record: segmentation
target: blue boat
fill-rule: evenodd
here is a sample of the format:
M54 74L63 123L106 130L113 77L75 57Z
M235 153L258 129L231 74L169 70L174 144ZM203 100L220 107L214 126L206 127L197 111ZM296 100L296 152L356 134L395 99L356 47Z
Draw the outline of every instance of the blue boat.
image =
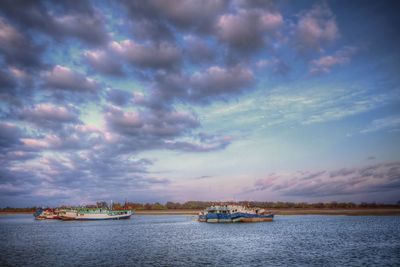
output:
M243 222L257 222L272 221L275 215L265 209L257 208L247 208L242 206L230 205L224 205L220 206L212 206L203 211L199 213L198 221L202 222L215 223L220 223Z

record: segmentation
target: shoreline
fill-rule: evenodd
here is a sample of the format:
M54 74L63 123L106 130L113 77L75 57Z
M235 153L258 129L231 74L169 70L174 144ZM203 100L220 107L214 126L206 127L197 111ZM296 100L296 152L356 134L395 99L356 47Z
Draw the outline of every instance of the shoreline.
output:
M359 216L379 216L400 215L400 209L269 209L275 215L336 215ZM196 215L202 210L140 210L135 212L135 214L142 215Z
M400 209L384 208L370 209L372 208L367 208L363 209L269 209L273 214L278 215L336 215L359 216L379 216L400 215ZM133 212L136 215L196 215L202 210L138 210ZM14 212L6 211L0 211L0 215L26 214L32 214L35 212L22 212L18 211Z

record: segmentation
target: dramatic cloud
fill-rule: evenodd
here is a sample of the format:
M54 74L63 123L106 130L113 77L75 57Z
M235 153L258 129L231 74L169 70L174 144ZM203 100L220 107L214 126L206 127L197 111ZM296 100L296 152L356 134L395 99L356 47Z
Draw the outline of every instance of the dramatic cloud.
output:
M178 0L173 0L172 2L168 3L159 0L157 1L150 1L152 6L158 11L160 15L165 17L167 21L171 23L175 26L179 28L187 29L208 30L216 16L226 5L226 1L222 0L208 0L203 2L199 2L195 0L182 1Z
M215 51L213 51L213 50L209 44L200 38L193 35L189 35L184 37L186 51L188 55L189 59L195 63L204 63L211 62L216 56Z
M79 117L79 112L73 106L67 107L54 106L53 104L43 103L31 108L26 108L22 110L20 115L22 119L29 121L40 127L52 128L56 128L60 127L64 123L75 123L79 122L78 115Z
M156 45L150 44L139 44L131 40L126 40L121 42L116 42L114 41L111 45L111 49L118 55L122 58L126 59L130 63L138 67L156 69L168 69L172 68L178 64L181 59L181 55L180 51L178 47L172 44L167 42L163 42Z
M114 89L107 89L106 92L106 99L113 104L119 106L123 106L127 104L134 99L134 94L131 93L124 90Z
M11 76L9 72L6 72L2 70L0 70L0 87L1 91L0 92L2 93L6 91L10 91L14 89L16 87L17 83L15 79Z
M364 193L381 192L400 191L400 162L389 162L351 169L342 169L330 171L290 173L280 174L272 174L265 178L256 181L254 185L253 191L279 191L281 194L289 196L316 197L363 194Z
M200 134L195 142L179 141L167 141L164 146L169 149L190 152L208 152L212 151L221 150L227 147L231 142L232 138L228 136L211 136L203 134Z
M101 16L97 14L92 14L92 16L88 16L88 14L85 13L81 14L70 14L63 16L55 18L55 24L58 29L57 33L60 33L67 37L74 37L87 43L91 45L96 45L104 43L108 41L108 35L103 25L103 22Z
M323 56L317 59L310 62L310 73L312 74L325 73L329 73L331 69L335 66L339 66L341 65L348 64L350 61L351 56L355 53L356 49L357 48L351 47L345 47L334 54L332 55Z
M28 150L39 151L52 150L61 152L65 150L79 150L86 149L95 148L100 145L105 139L104 134L96 129L92 129L90 126L82 125L67 125L62 128L57 129L52 127L53 132L46 135L37 137L35 136L20 139ZM50 126L56 125L58 124L54 123Z
M108 75L117 76L122 76L124 73L120 59L115 57L112 53L105 51L99 50L95 50L93 51L86 51L84 54L87 61L92 68L100 73Z
M244 91L252 89L254 84L254 76L252 70L246 67L238 65L238 66L226 68L218 66L212 66L201 71L196 72L191 75L185 75L170 73L161 73L156 75L153 87L153 93L147 103L149 105L153 107L163 107L155 101L159 101L163 104L177 100L183 102L203 104L218 100L226 100Z
M326 3L315 5L312 9L306 12L301 13L297 24L295 29L295 33L297 40L296 44L300 50L308 50L310 49L319 51L323 49L323 47L330 44L339 38L340 35L339 32L335 17L330 9Z
M184 0L186 1L175 0L168 2L157 0L152 0L145 3L141 1L123 1L124 5L128 9L131 19L138 23L136 27L146 24L150 32L150 37L170 36L171 34L169 29L163 25L165 24L170 25L179 29L205 32L210 30L216 17L227 5L227 1L223 0L209 0L200 2L193 0Z
M1 122L0 125L0 152L6 152L10 149L21 144L20 137L22 137L22 133L20 129L17 126L10 123L5 123Z
M67 67L62 67L64 66L57 65L50 71L44 75L44 80L45 86L52 89L56 89L69 91L82 92L94 92L98 86L95 81L91 79L80 73L74 71Z
M43 51L43 47L37 45L0 17L0 46L1 58L8 64L17 65L25 68L28 67L37 67L41 65L40 60L41 55Z
M351 166L334 170L292 173L290 177L278 172L278 165L292 170L309 160L318 165L326 162L318 156L325 155L330 160L343 159L343 144L349 144L348 158L365 160L366 155L376 155L380 159L398 160L394 149L399 127L398 119L399 85L396 71L399 67L394 26L397 16L388 3L376 6L379 11L370 12L372 4L354 12L352 5L334 5L324 1L315 3L300 2L290 6L272 1L222 0L148 0L122 0L115 3L91 1L3 0L0 4L0 179L1 203L24 205L59 203L81 204L89 201L136 197L137 201L186 200L178 190L192 192L194 185L185 182L183 177L201 177L205 172L214 178L194 181L208 187L228 182L232 189L243 187L250 170L259 177L262 170L274 167L275 174L257 182L254 189L272 190L282 197L301 196L303 191L315 196L320 191L332 195L342 190L347 195L357 192L387 191L390 186L398 188L387 179L397 170L384 165L367 169ZM199 194L190 197L224 197L233 192L218 192L218 196L208 189L196 189ZM320 135L336 146L327 152L320 144ZM362 133L363 138L355 139L355 132ZM292 160L306 153L302 160ZM351 187L350 181L361 187Z
M171 41L175 39L172 31L171 31L169 26L154 18L155 17L143 18L139 14L131 16L136 19L133 24L134 25L132 31L134 36L142 40L149 40L158 42L163 41ZM127 1L129 3L133 1Z
M231 48L240 52L251 52L253 53L265 45L266 37L263 33L275 33L283 23L283 19L281 14L277 12L272 12L264 10L239 10L237 14L225 14L220 17L217 23L217 33L221 41L228 43Z
M55 154L51 156L45 156L33 162L25 164L25 168L14 167L13 171L1 169L0 174L0 190L2 193L2 201L5 201L4 196L16 196L20 198L34 199L31 205L40 205L43 200L46 204L50 201L59 205L59 201L71 203L80 203L81 200L93 202L107 198L113 198L134 192L142 196L142 191L159 186L164 186L170 182L167 178L157 178L153 177L147 173L147 167L151 165L151 161L144 159L134 159L130 156L112 156L106 153L99 151L99 153L72 153L62 156ZM118 192L109 188L119 188ZM33 168L36 173L31 173Z
M217 66L213 66L202 72L198 72L193 74L190 79L191 89L189 92L189 97L195 101L206 101L214 97L225 97L236 93L250 87L254 80L254 76L251 70L245 67L239 66L228 68L222 68Z
M67 37L72 37L91 45L96 45L104 43L108 40L108 35L105 29L103 18L92 7L89 1L82 1L72 4L68 1L58 1L55 3L49 3L45 1L36 0L27 2L19 0L13 1L6 0L1 2L0 7L1 13L15 23L22 29L29 28L43 33L56 40L61 40Z
M108 126L112 129L123 135L134 137L139 141L151 139L155 144L163 140L163 138L169 138L179 136L191 129L195 128L200 125L194 114L173 111L167 112L125 112L119 108L112 106L106 108L105 119Z
M140 112L125 112L119 108L114 106L110 106L106 108L105 118L110 136L109 141L120 147L120 153L153 149L164 149L191 152L206 152L224 149L231 143L232 138L228 136L207 135L203 133L198 135L192 132L200 126L198 119L194 114L169 110L147 110Z
M21 106L25 104L30 104L32 101L32 94L34 87L32 76L29 72L24 69L14 66L9 66L2 69L0 67L0 103L8 103L3 106L5 112L10 114L0 114L0 117L8 117L16 115L13 109L17 106Z

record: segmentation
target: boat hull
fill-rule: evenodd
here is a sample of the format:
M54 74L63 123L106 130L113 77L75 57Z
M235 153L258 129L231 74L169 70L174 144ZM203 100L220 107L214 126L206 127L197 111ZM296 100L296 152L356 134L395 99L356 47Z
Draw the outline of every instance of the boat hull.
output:
M129 219L131 217L131 213L130 215L126 215L108 216L78 216L74 219L77 220L89 220L87 221L96 220L112 220Z
M107 212L95 213L89 213L73 211L70 211L66 212L60 216L61 220L76 220L83 221L104 220L117 220L128 219L132 216L132 212L117 213L113 212L105 213Z
M274 215L272 214L258 214L238 213L228 214L214 213L210 213L206 215L199 215L199 219L197 219L201 222L214 223L227 223L248 222L268 222L273 221Z
M50 209L45 210L41 209L38 209L34 214L35 219L38 220L49 220L60 219L59 215L58 217L58 212L55 211Z
M249 218L239 217L241 218L237 218L233 219L233 222L269 222L273 221L273 217L257 217Z
M65 211L59 214L60 219L64 221L75 220L76 216L77 216L77 212L75 211Z

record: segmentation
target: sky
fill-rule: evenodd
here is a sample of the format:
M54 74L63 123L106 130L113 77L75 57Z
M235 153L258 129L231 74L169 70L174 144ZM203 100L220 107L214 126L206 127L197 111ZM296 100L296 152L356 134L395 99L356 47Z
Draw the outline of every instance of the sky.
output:
M398 1L264 1L226 0L72 1L37 1L1 0L0 5L0 207L10 206L14 207L93 203L97 201L117 201L154 202L200 200L219 201L257 200L262 201L325 202L329 201L396 203L400 200L400 11Z

